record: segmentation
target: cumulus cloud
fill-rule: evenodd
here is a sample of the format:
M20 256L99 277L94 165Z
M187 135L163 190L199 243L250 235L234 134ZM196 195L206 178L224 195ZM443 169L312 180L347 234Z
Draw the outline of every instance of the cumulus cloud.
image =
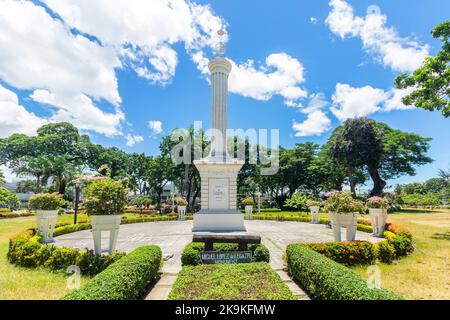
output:
M51 17L44 8L27 1L17 1L5 0L0 3L0 62L0 78L10 85L20 89L34 90L32 97L35 101L52 104L54 113L51 121L70 121L81 128L109 135L115 135L120 133L118 123L124 118L120 108L121 99L119 94L115 69L122 66L113 48L101 45L83 36L71 33L61 21ZM107 101L116 107L116 114L107 114L94 104L93 99Z
M47 123L47 120L39 117L32 113L27 111L19 102L17 95L13 92L0 85L0 129L0 138L9 136L15 133L21 133L29 135L34 135L39 127Z
M350 85L338 83L336 86L336 90L332 98L333 105L330 109L333 114L340 120L343 121L350 118L363 117L374 113L380 111L380 104L386 100L387 96L384 90L375 88L368 86L357 88L351 87Z
M336 90L332 98L332 105L330 109L331 111L339 120L344 121L349 118L362 117L378 112L387 112L395 110L404 110L413 109L413 106L407 106L402 103L401 99L412 91L410 90L401 90L393 88L385 91L385 90L374 88L370 86L358 87L358 88L345 84L338 83L336 86Z
M387 16L380 13L377 7L370 7L365 17L354 16L353 7L343 0L332 0L328 3L332 8L326 20L326 22L332 32L337 35L342 39L349 37L359 37L362 41L364 50L374 56L379 62L395 71L405 72L412 71L421 66L424 60L429 53L429 46L421 44L409 38L400 37L395 28L386 26L387 20Z
M151 129L152 135L157 135L163 132L162 123L161 121L160 121L153 120L148 122L148 127Z
M143 137L139 135L127 134L126 137L126 146L131 147L135 146L135 145L140 143L144 141L144 139Z
M307 115L306 120L300 123L294 120L292 128L295 132L296 137L314 136L318 136L331 129L331 120L327 115L324 110L330 104L325 98L323 93L311 94L309 102L307 106L300 109L300 112Z

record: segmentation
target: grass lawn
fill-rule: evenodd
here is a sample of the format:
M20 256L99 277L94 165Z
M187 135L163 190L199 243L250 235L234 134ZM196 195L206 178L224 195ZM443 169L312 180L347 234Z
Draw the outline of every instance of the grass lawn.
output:
M0 300L18 300L22 299L41 300L46 300L57 299L67 292L67 277L63 274L52 273L47 270L19 268L9 264L6 257L10 237L25 229L35 225L35 217L27 217L25 218L4 219L0 220ZM70 221L70 216L58 217L58 222Z
M295 298L289 289L276 272L266 263L251 263L249 264L223 265L215 265L187 266L182 269L175 283L169 296L169 300L295 300Z
M404 213L389 215L388 222L390 222L407 227L413 233L416 249L414 253L407 257L395 262L391 265L383 264L379 264L382 274L382 287L396 292L404 296L409 299L450 299L450 210L436 210L432 213L410 213L410 211ZM357 267L353 269L364 277L367 276L365 267Z

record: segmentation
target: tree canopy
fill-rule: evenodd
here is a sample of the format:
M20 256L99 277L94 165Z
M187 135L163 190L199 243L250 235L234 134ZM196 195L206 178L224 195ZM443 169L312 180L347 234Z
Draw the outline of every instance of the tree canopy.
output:
M400 89L412 89L411 93L403 98L403 103L407 105L413 105L417 107L432 111L436 110L441 111L444 117L450 117L450 24L450 19L434 28L431 33L434 38L439 39L443 42L442 48L435 57L427 57L424 62L422 67L414 71L411 75L403 74L396 78L396 87Z

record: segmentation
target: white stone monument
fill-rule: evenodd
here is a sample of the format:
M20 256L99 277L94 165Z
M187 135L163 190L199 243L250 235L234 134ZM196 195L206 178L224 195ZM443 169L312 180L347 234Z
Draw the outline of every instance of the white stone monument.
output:
M228 60L224 58L224 44L221 40L216 55L209 63L209 69L211 73L212 97L212 141L211 150L209 156L193 162L199 171L201 178L201 209L198 213L194 214L193 229L194 232L221 232L246 231L244 224L244 218L242 213L237 210L237 176L245 161L243 161L232 158L227 154L227 135L226 137L227 123L228 93L228 77L233 67ZM222 37L224 34L223 30L217 33Z

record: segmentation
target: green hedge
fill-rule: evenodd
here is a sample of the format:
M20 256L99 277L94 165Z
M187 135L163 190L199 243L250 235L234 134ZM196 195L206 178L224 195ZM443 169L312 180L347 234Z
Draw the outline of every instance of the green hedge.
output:
M204 244L200 243L189 243L184 249L181 255L182 266L192 265L195 266L201 264L200 257L200 251L204 250ZM248 248L252 253L252 262L270 262L270 254L268 248L261 244L249 244ZM238 244L228 244L214 243L214 251L238 251Z
M9 248L7 255L8 261L15 265L28 268L35 268L42 267L47 268L53 271L61 271L65 272L69 266L75 265L79 267L82 275L94 275L104 270L111 264L122 258L126 254L122 253L117 253L107 256L96 255L92 250L81 251L71 248L60 248L50 245L40 243L41 237L37 235L34 229L29 229L10 239Z
M319 253L324 255L328 258L336 262L349 266L358 265L373 264L377 258L375 249L372 243L364 241L346 241L344 242L314 243L305 244L305 246Z
M150 283L154 282L158 274L159 269L162 263L162 256L161 249L157 246L144 246L135 250L115 263L86 283L81 289L73 291L62 298L64 300L135 300L140 298L146 291Z
M302 245L293 244L288 246L287 251L287 260L289 272L304 288L312 299L327 300L394 300L403 299L399 296L384 289L372 289L367 286L366 282L353 271L338 263Z

